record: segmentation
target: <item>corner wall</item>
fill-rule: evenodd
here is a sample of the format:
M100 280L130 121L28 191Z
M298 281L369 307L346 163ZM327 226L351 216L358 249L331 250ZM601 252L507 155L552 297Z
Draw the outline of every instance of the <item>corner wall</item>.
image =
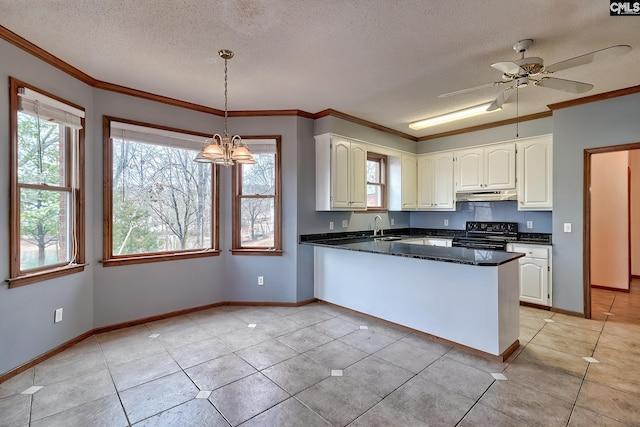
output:
M89 264L84 272L10 289L4 280L9 277L9 168L10 164L9 149L9 99L8 78L11 76L86 108L86 114L90 118L93 108L93 95L92 88L6 42L0 39L0 152L0 243L0 326L0 374L11 370L57 346L93 329L93 272L95 265L92 247L93 240L92 231L93 224L90 219L86 225L86 255ZM90 119L86 121L86 168L85 173L87 218L92 216L94 174L91 165L91 160L96 151L92 134L94 125ZM65 310L62 322L53 324L54 310L61 307Z
M553 188L554 199L553 228L553 295L554 307L575 312L584 312L583 270L584 218L583 207L584 149L640 142L640 122L637 115L640 110L640 93L624 96L554 111L553 120L554 145ZM572 223L572 233L563 233L563 223Z

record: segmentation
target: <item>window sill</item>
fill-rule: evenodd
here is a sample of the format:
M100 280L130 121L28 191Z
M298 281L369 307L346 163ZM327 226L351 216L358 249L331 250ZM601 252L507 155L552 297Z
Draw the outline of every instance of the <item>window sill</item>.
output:
M12 278L6 279L9 288L13 288L47 280L84 271L84 267L89 264L84 263L82 264L75 264L54 269L24 275Z
M282 256L284 251L280 249L268 249L246 248L241 249L231 249L232 254L235 255L271 256Z
M163 254L132 256L126 256L102 260L99 262L105 267L109 267L125 265L139 264L159 262L206 257L217 256L220 254L220 250L208 250L204 251Z

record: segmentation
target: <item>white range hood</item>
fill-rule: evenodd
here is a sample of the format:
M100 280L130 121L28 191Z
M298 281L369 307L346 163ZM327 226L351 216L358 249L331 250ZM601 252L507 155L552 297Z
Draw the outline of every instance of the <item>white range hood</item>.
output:
M489 191L485 190L468 192L464 192L456 193L456 201L496 201L513 200L517 200L517 193L515 189L510 189L508 190L499 190Z

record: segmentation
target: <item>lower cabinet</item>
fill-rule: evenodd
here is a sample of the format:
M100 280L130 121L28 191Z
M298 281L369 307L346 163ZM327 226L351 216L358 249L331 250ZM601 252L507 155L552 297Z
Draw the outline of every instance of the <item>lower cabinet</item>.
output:
M511 252L521 252L527 254L518 260L519 264L520 288L520 301L546 306L552 306L551 267L551 246L519 244L509 244L507 250Z

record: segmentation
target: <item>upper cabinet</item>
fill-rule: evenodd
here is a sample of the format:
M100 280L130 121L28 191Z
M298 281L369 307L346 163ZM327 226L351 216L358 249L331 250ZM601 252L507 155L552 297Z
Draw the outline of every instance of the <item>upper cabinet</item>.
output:
M406 154L402 154L398 156L388 156L389 173L388 174L388 184L389 191L388 208L395 211L404 210L414 210L417 205L417 160L415 155Z
M455 210L453 182L454 169L453 164L453 152L449 151L420 156L419 155L417 164L418 174L417 192L418 196L417 205L418 209L435 210Z
M515 143L503 143L455 151L455 192L462 192L482 190L493 190L512 189L516 187L516 148Z
M518 210L551 210L553 206L552 193L552 135L545 135L545 136L523 139L517 143L518 197Z
M417 205L417 160L415 156L402 155L401 160L401 209L415 209Z
M316 142L316 210L366 210L366 172L367 150L364 144L327 134L315 136Z

